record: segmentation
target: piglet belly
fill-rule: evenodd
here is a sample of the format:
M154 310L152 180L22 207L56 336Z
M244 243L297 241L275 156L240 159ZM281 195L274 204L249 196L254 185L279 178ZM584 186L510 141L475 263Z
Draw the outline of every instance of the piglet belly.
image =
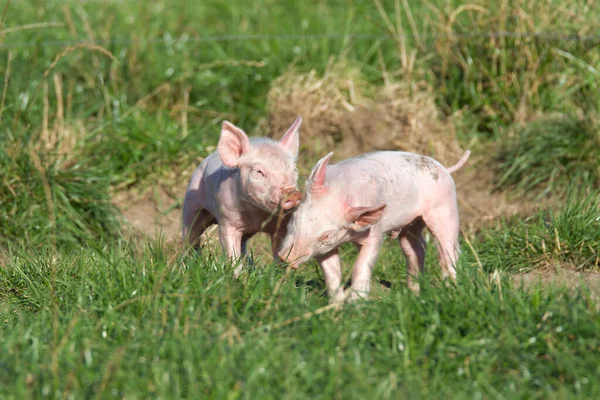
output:
M421 217L422 212L422 200L416 192L410 190L402 193L395 193L395 196L387 196L386 202L387 206L382 216L380 223L382 232L389 233L393 236L397 236L400 230L412 223L417 218Z

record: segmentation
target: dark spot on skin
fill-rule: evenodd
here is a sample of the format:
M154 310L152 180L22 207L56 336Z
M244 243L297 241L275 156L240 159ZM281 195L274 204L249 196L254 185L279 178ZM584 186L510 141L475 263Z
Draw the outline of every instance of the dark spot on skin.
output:
M439 177L439 173L438 169L434 163L430 160L423 156L421 156L416 160L416 164L417 168L424 172L428 172L431 176L433 180L437 181Z

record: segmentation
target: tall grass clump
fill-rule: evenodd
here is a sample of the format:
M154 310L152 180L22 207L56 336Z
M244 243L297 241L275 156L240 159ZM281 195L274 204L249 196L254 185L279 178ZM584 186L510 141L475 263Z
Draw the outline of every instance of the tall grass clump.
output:
M516 217L499 223L497 227L489 229L481 233L479 239L474 246L483 267L490 269L499 268L513 271L530 270L559 267L581 269L600 269L600 193L597 189L588 191L582 190L577 184L572 184L568 187L570 193L562 205L554 210L546 210L528 218Z
M438 84L442 105L450 112L461 110L477 116L472 120L476 130L491 136L501 128L516 122L523 122L539 111L573 113L580 109L597 111L600 101L600 57L597 50L597 41L588 37L596 32L597 16L600 12L598 3L569 0L561 2L535 1L501 1L493 3L480 1L460 5L455 2L446 2L438 7L431 6L433 19L431 32L434 36L433 45L435 55L428 64Z
M85 143L82 156L89 159L106 170L106 173L111 175L111 184L117 189L132 187L148 184L151 179L156 183L156 178L163 177L162 181L168 179L163 175L168 175L173 182L164 182L172 185L181 186L185 178L169 175L178 169L189 169L196 165L198 159L205 156L207 143L215 142L219 131L219 126L211 122L197 123L187 129L182 129L181 123L171 118L167 112L157 111L150 113L143 110L139 110L126 118L108 125Z
M522 192L536 191L545 194L554 192L563 193L567 187L572 188L568 183L577 182L582 186L600 187L600 127L595 118L579 118L568 115L551 115L539 118L518 128L515 136L501 140L496 158L497 187L502 188L514 188Z
M69 159L63 156L41 151L18 140L5 138L1 141L0 160L0 173L4 179L0 189L0 242L2 246L21 242L34 247L50 244L71 247L102 239L106 239L117 236L120 228L117 211L110 202L110 189L111 179L102 168L86 160Z

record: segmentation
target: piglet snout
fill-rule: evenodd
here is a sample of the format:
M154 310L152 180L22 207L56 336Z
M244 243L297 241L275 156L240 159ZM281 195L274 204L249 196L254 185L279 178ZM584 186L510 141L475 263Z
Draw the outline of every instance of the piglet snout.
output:
M290 252L290 251L289 247L288 249L284 249L280 250L277 254L280 260L282 261L286 261Z
M280 204L281 208L286 211L294 208L298 205L302 197L302 193L297 189L292 187L293 188L288 188L284 189L282 197Z
M280 250L277 254L280 260L284 262L292 269L298 269L299 267L299 263L295 262L294 261L295 257L291 255L291 248L287 248Z

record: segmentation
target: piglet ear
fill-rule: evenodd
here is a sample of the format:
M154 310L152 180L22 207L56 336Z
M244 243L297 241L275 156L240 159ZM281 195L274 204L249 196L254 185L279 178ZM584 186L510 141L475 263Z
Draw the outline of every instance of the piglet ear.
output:
M281 139L279 143L287 152L291 154L294 159L297 158L299 149L299 129L302 123L302 117L298 116L294 122Z
M220 158L224 165L231 167L236 167L239 163L239 158L250 150L250 141L244 131L227 121L223 121L222 126L221 134L217 149Z
M310 184L308 188L310 192L316 192L323 189L325 187L326 169L329 161L333 154L333 151L326 155L326 156L319 160L311 172L309 179Z
M385 204L373 207L348 207L346 214L346 221L350 224L350 228L355 231L361 231L376 224L381 220L382 214L387 205Z

